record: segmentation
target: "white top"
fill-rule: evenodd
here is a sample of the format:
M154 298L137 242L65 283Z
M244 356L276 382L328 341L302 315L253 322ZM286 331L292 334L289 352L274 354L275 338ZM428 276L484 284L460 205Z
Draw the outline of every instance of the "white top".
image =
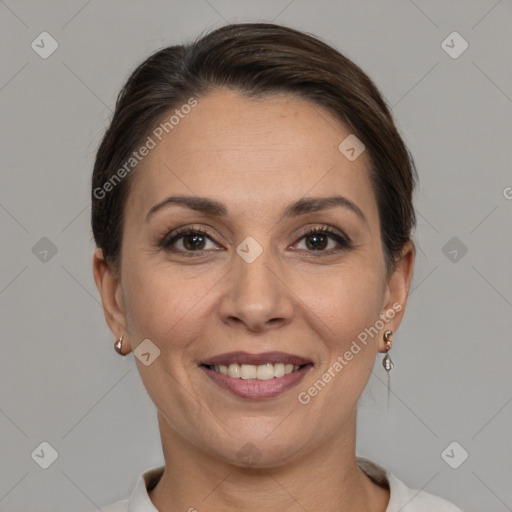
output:
M463 512L460 508L441 498L424 491L408 488L404 483L391 473L372 462L362 458L357 458L358 466L374 481L380 485L389 486L390 494L390 500L385 512ZM152 489L158 482L163 473L165 465L145 471L139 478L129 498L121 500L102 508L102 512L159 512L148 497L148 490Z

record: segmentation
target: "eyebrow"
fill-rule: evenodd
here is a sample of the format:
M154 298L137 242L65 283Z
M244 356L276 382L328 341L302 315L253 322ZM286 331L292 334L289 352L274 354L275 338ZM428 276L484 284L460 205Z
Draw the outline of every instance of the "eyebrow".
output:
M367 220L362 211L357 205L347 198L339 195L327 197L312 197L302 198L287 206L282 215L281 219L297 217L301 215L337 207L341 207L353 212L362 220L367 224ZM170 196L153 206L149 211L146 217L146 222L159 210L170 205L176 205L188 208L215 217L228 217L228 208L222 203L206 197L188 196Z

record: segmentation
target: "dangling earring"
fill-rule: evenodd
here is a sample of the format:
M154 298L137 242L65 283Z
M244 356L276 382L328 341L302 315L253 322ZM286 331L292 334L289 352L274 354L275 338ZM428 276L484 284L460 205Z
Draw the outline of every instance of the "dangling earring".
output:
M121 335L119 339L115 342L114 347L117 353L118 353L123 356L126 356L126 354L123 354L122 349L122 342L123 336Z
M388 329L384 334L383 338L386 343L386 354L382 361L382 364L385 369L387 373L387 387L388 389L387 406L389 410L390 396L390 370L393 369L394 365L388 353L392 345L392 341L390 341L390 337L394 332Z

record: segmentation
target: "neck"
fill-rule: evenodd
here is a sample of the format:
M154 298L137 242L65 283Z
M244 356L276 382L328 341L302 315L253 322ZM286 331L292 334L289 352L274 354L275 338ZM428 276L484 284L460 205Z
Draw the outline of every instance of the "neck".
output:
M220 512L236 510L242 512L255 512L263 510L270 512L303 512L307 510L322 510L326 512L385 512L389 499L389 491L377 485L357 467L355 452L355 412L349 429L328 443L289 463L269 468L246 468L233 465L207 455L193 446L175 432L159 414L158 418L165 460L165 471L157 485L148 494L155 507L160 511L172 512L177 511Z

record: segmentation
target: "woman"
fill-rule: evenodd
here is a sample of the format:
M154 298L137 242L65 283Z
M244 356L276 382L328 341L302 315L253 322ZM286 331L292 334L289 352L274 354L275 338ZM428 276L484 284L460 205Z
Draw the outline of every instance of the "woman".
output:
M415 224L412 195L416 178L413 162L375 85L354 63L318 39L292 29L272 24L236 24L219 28L187 46L173 46L155 53L133 72L118 97L115 113L96 156L92 187L92 226L97 248L92 266L108 324L116 338L115 349L124 356L133 351L144 386L157 408L165 465L143 473L130 497L102 510L111 511L370 511L447 512L461 510L439 497L410 489L393 474L355 455L356 408L379 351L385 354L385 368L391 370L390 347L403 316L413 270L415 248L410 233Z

